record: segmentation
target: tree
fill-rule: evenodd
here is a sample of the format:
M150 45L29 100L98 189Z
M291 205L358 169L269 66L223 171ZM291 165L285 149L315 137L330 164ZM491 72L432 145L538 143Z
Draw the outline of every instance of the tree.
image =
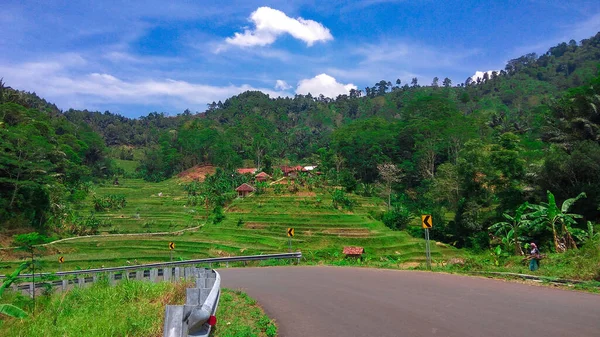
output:
M439 79L436 75L436 77L434 77L432 83L432 87L438 87L439 85Z
M36 262L34 258L37 246L46 242L46 238L42 235L36 232L32 232L32 233L16 235L13 238L14 245L18 246L20 250L28 252L31 256L31 260L29 264L31 270L33 289L32 295L33 299L34 307L33 311L35 312L35 270Z
M389 212L391 205L392 184L400 182L402 177L402 170L395 165L391 163L383 163L378 165L377 164L378 171L380 176L383 181L385 188L385 192L387 195L388 199L387 208Z
M507 244L514 244L514 251L515 255L524 255L519 239L522 228L531 222L525 218L526 212L530 205L526 202L517 208L514 217L507 213L503 213L503 216L507 221L498 222L491 226L490 226L489 230L494 232L498 236L502 235Z
M448 88L452 85L452 81L448 78L446 77L443 81L443 86L447 88Z
M576 223L576 219L583 217L578 214L567 213L573 204L578 200L587 196L582 192L576 197L565 200L559 208L552 193L547 191L548 202L538 205L532 204L528 207L533 211L525 216L531 219L533 225L544 226L550 227L552 231L554 244L556 252L561 253L569 249L577 249L577 245L571 235L571 226ZM556 229L559 224L560 228Z
M418 80L415 76L413 79L412 77L411 84L413 88L419 87L418 86Z

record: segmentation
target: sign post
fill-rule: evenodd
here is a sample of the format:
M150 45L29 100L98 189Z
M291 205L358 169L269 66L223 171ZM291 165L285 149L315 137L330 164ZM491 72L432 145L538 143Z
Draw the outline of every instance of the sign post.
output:
M425 230L426 250L427 269L431 271L431 255L430 246L429 233L429 229L432 228L432 219L431 215L422 215L422 226Z
M62 256L60 256L58 260L59 264L59 272L62 271L62 265L64 262L64 257Z
M174 242L170 242L169 244L170 254L170 260L172 263L173 259L173 251L175 248L175 246Z
M291 239L294 235L294 228L288 228L287 232L289 248L289 252L292 252L292 246Z

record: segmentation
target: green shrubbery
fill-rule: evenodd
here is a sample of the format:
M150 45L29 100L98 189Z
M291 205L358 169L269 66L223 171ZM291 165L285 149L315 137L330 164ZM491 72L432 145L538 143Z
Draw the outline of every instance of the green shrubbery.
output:
M115 209L123 209L126 205L126 201L125 196L121 195L116 195L112 194L107 196L101 197L94 196L92 201L95 211L103 211Z

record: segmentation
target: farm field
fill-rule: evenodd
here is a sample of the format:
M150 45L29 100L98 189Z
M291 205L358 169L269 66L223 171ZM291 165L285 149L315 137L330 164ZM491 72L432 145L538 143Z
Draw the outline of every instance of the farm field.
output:
M385 204L380 198L369 198L352 195L357 205L350 211L333 208L330 195L326 192L299 191L295 194L275 195L269 192L264 194L235 199L225 210L225 219L216 225L208 221L204 207L187 207L187 196L181 180L172 179L158 183L149 183L139 179L121 179L118 186L112 185L98 186L80 206L79 211L83 215L93 212L92 196L120 195L125 197L126 205L123 209L93 213L103 223L100 229L101 235L64 241L50 245L42 259L49 270L56 270L58 257L63 256L65 260L62 269L82 269L164 261L183 259L287 252L289 248L286 234L287 228L295 228L295 235L292 241L292 249L302 251L306 263L345 263L342 253L343 246L360 246L365 248L365 259L372 262L392 263L400 266L415 266L424 261L425 240L414 238L404 232L393 231L372 217L371 213L384 210ZM432 256L434 260L446 259L460 253L454 248L432 244ZM174 242L176 248L172 253L168 248L168 242Z

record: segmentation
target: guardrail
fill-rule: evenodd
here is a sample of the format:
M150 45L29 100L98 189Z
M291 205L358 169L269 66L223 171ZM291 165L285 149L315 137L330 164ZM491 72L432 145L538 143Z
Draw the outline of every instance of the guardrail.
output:
M194 268L197 275L195 288L188 288L186 291L186 305L167 305L165 312L165 319L163 337L209 336L211 328L216 324L216 312L220 296L220 277L219 273L213 270L200 269Z
M226 257L210 258L189 260L168 262L154 263L127 266L103 268L89 269L85 270L67 271L52 273L36 273L35 276L63 276L85 274L105 273L144 269L181 266L197 264L208 264L224 262L225 263L233 262L256 261L274 259L299 259L303 256L301 252L297 252L293 253L272 254L264 255L240 256ZM21 274L18 278L31 278L33 274ZM5 275L0 275L0 279L5 278Z
M31 282L18 285L14 284L10 287L15 291L19 290L30 295L47 287L58 288L63 291L73 287L82 287L87 284L96 282L100 273L104 275L112 285L118 280L129 279L143 280L147 279L152 282L165 281L176 281L182 279L189 279L195 276L192 268L187 266L201 264L207 264L211 267L213 263L223 263L266 260L273 259L296 259L299 261L302 256L301 252L290 253L248 256L243 256L212 258L136 265L61 272L53 273L36 273L34 277L42 279L36 281L35 286ZM18 278L31 278L32 274L21 274ZM57 280L47 280L54 277L62 278ZM72 279L66 279L65 276L72 276ZM5 278L5 275L0 275L0 279Z

